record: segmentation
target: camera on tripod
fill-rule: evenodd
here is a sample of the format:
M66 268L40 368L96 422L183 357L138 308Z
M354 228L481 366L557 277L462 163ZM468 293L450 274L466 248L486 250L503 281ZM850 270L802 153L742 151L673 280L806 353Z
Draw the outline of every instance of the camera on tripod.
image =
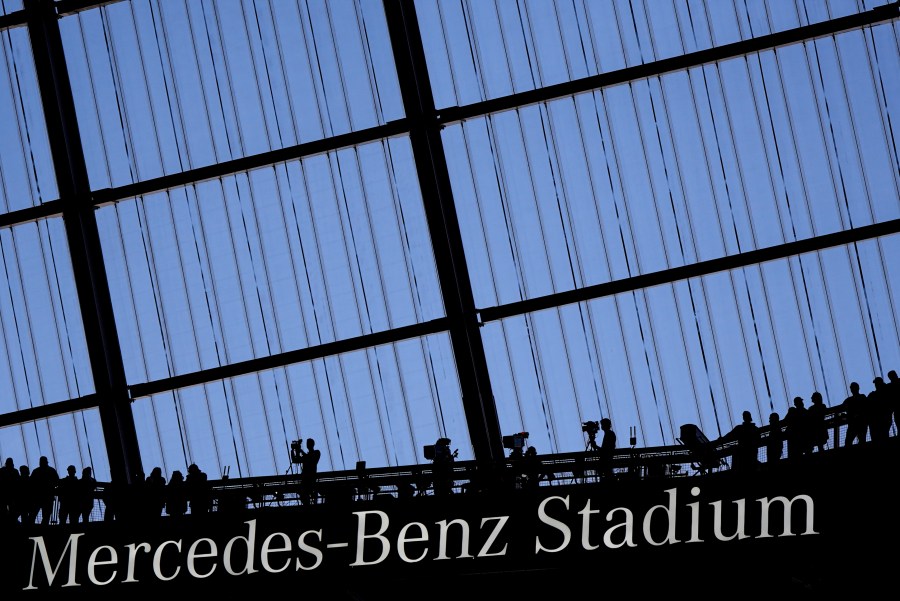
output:
M521 450L526 445L526 441L529 435L529 432L522 432L511 435L502 436L502 443L504 448L512 450Z
M598 421L587 421L582 423L582 431L588 434L592 439L598 433L600 429L600 425Z
M302 440L295 440L290 443L290 451L291 459L292 463L299 464L303 463L303 457L305 454L302 448Z

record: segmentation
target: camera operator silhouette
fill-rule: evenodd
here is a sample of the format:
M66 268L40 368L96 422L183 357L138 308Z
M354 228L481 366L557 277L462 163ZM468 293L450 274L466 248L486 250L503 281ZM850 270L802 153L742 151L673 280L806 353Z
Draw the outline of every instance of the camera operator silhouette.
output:
M458 450L450 451L451 438L441 437L436 442L434 446L433 475L435 495L447 495L452 494L453 481L453 472L452 465L458 454Z
M315 448L315 440L308 437L306 441L307 449L305 452L298 444L295 448L301 467L301 500L303 504L309 504L315 499L315 488L317 477L317 467L321 456L321 452Z
M602 418L600 421L600 427L604 434L601 442L600 451L601 467L600 472L603 477L610 477L613 475L612 462L613 454L617 445L617 438L615 433L611 428L611 420L608 418Z

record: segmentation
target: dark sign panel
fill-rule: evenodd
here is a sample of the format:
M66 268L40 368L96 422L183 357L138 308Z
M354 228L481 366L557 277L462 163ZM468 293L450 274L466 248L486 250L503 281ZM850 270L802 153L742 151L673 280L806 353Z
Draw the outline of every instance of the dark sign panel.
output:
M257 594L270 590L329 591L322 598L405 598L414 590L425 590L430 598L457 598L466 590L520 587L519 599L594 584L610 592L664 592L682 588L737 586L746 591L867 590L883 578L882 547L893 542L898 531L892 482L898 471L894 444L883 452L854 448L743 474L732 470L695 476L547 486L533 490L400 499L388 497L364 501L331 502L309 507L218 512L202 517L133 522L102 522L9 531L3 579L6 594L17 598L82 595L97 598L137 591L167 593Z

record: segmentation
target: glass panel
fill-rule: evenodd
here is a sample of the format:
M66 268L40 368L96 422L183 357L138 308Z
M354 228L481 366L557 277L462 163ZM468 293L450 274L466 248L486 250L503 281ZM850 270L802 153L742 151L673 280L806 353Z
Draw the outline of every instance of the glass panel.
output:
M97 210L113 301L129 382L142 382L426 321L444 315L428 234L407 139L392 139L175 189Z
M0 0L0 14L10 14L19 10L22 10L24 5L22 0Z
M3 117L0 121L0 214L34 206L58 197L41 102L27 28L19 28L0 30L0 113Z
M484 307L554 293L793 241L900 217L900 162L892 118L900 112L900 53L894 37L871 37L857 30L838 36L570 97L468 120L443 129L443 137L477 305Z
M695 423L711 440L725 434L740 421L743 410L750 410L757 425L766 425L771 411L783 416L795 395L808 401L813 391L821 392L827 406L839 405L847 395L850 380L860 381L863 393L873 390L872 379L900 366L900 343L896 334L900 315L900 267L888 258L900 253L900 235L893 236L618 295L486 324L482 331L503 433L528 432L539 453L580 451L587 445L581 426L584 421L610 417L621 447L626 446L630 429L635 428L638 447L677 444L681 424Z
M379 125L403 116L381 3L349 0L313 0L294 2L231 0L215 2L138 0L115 3L61 19L61 29L93 188L117 186Z
M500 0L417 0L416 6L437 108L465 105L703 50L860 12L889 3L889 0L814 2L795 3L778 0L690 0L679 2L655 2L627 0L559 2L535 1L507 2Z
M0 338L0 412L5 413L78 397L94 392L84 335L62 219L51 219L0 230Z
M214 479L229 470L231 477L264 476L292 472L296 469L290 460L290 441L314 438L322 454L318 471L354 469L357 461L366 461L368 468L424 463L422 449L443 435L451 438L462 459L473 459L449 337L443 334L400 342L142 398L133 404L145 472L158 465L166 476L194 462Z
M40 456L45 456L61 477L66 476L67 465L75 465L80 479L84 467L91 467L96 481L107 482L111 479L105 444L98 411L92 409L16 425L0 428L0 465L10 457L17 468L22 465L28 466L31 471L39 465Z

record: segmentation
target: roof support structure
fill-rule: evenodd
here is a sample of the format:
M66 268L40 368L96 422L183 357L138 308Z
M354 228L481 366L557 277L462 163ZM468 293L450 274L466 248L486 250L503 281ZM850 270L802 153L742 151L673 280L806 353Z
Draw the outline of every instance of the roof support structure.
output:
M131 483L134 479L143 477L139 448L112 305L94 208L84 201L91 193L86 164L78 128L75 106L64 55L57 15L53 0L26 0L25 9L48 136L80 310L103 433L113 481Z

